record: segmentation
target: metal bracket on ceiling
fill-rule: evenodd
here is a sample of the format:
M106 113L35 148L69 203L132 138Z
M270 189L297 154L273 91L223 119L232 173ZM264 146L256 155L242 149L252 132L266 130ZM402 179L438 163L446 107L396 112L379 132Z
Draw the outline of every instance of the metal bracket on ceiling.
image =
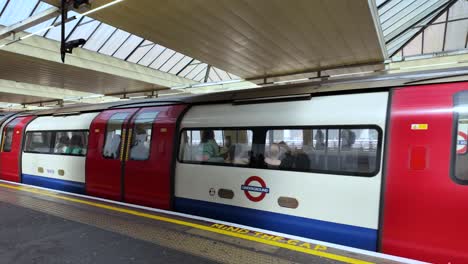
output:
M61 46L60 50L61 54L61 59L64 64L65 58L66 53L72 53L73 49L82 46L86 43L86 39L79 39L67 41L65 31L65 25L68 19L67 14L68 16L68 10L71 5L75 9L79 9L89 5L90 7L89 0L61 0L61 20L62 18L61 27Z

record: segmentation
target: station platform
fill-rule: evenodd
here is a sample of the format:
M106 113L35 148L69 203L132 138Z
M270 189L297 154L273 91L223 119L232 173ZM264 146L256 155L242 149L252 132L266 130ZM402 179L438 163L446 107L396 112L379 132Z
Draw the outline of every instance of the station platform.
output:
M213 220L89 197L0 181L0 263L183 263L344 263L423 263L416 261L341 246Z

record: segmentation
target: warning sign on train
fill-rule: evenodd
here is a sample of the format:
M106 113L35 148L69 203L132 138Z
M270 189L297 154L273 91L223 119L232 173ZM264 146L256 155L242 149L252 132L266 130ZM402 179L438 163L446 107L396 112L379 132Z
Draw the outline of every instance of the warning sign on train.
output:
M457 154L465 154L467 151L467 133L466 133L462 131L458 131L457 142Z
M268 189L264 180L258 176L252 176L247 179L243 185L241 185L241 190L243 190L245 194L248 199L254 202L258 202L264 199L267 193L269 193L269 187Z

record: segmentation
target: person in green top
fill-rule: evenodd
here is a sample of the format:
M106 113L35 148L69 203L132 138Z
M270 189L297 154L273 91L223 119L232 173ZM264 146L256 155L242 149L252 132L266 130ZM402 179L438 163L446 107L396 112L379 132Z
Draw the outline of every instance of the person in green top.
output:
M83 154L83 146L82 139L80 135L73 135L70 141L70 144L65 151L66 154L79 155Z
M214 131L212 130L203 130L202 133L201 138L201 142L199 146L199 152L201 155L201 161L221 162L225 160L220 156L219 151L219 147L214 138Z

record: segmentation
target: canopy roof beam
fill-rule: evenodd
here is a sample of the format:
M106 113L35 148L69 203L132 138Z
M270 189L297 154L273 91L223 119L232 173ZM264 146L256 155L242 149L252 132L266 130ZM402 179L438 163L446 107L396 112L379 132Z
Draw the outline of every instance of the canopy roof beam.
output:
M0 40L3 39L7 38L11 34L20 32L37 25L57 16L60 13L58 8L56 7L52 7L42 12L35 15L31 16L24 20L0 30Z

